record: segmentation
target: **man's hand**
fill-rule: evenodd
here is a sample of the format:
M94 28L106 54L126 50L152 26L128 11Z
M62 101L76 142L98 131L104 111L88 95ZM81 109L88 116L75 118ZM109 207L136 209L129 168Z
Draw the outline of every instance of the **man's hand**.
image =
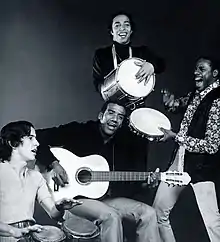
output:
M43 228L43 226L39 225L35 224L37 225L30 226L25 228L19 228L13 227L12 231L11 229L11 235L15 238L19 238L17 239L21 238L30 232L41 232Z
M173 106L174 102L174 95L170 93L167 89L162 89L161 92L163 95L163 101L164 105L170 108Z
M157 186L158 186L159 181L157 173L161 170L158 168L156 168L155 172L150 172L149 176L147 178L145 183L143 183L143 187L149 186L147 187L153 188Z
M135 76L138 80L139 78L138 83L139 83L143 81L145 81L144 84L145 85L147 84L152 74L154 74L154 68L152 64L148 62L144 61L135 61L135 63L136 65L141 67L137 73L136 74Z
M156 168L155 172L151 172L147 179L147 184L152 188L156 187L157 185L158 187L159 180L157 174L160 170L159 168Z
M56 203L56 207L58 211L61 211L68 210L74 207L75 206L80 205L84 202L73 199L67 199L65 198L61 200Z
M54 177L52 178L56 184L61 186L64 187L66 183L67 185L68 183L68 177L66 172L64 168L60 165L58 161L54 161L52 164L53 171L54 173Z
M160 141L165 141L172 138L175 138L177 134L172 131L173 130L168 130L161 127L159 127L159 131L160 129L164 134L163 138L160 139Z

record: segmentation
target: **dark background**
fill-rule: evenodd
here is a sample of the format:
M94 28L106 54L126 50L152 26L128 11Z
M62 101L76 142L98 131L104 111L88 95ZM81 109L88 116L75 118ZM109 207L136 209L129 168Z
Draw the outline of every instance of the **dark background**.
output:
M92 59L95 49L111 43L107 30L107 22L110 14L119 10L126 10L132 14L138 28L133 39L133 45L145 44L166 60L167 68L164 74L156 76L156 90L147 97L146 105L160 110L165 113L161 103L160 89L166 87L178 94L185 94L193 84L192 79L193 70L196 58L201 55L213 55L218 57L220 49L218 44L220 39L219 30L220 21L219 14L220 2L211 0L206 1L198 0L179 1L175 0L139 0L131 1L113 0L109 1L99 0L94 1L64 0L1 0L0 5L0 121L1 126L12 120L25 119L34 123L37 128L61 124L74 120L82 121L90 119L95 119L102 103L101 99L94 89L92 82ZM172 143L162 144L151 144L149 156L149 169L154 169L158 166L164 170L172 148ZM166 113L170 119L174 130L178 128L179 118ZM193 205L193 198L190 206L179 209L178 222L186 216L186 212L182 213L183 209L191 209ZM187 218L185 225L191 218ZM193 224L198 227L197 221ZM187 204L187 200L182 204Z

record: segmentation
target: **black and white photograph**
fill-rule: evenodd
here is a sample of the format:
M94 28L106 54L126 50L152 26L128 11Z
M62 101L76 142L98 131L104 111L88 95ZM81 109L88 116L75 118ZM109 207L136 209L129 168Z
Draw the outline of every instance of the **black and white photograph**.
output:
M191 0L187 1L167 0L96 0L92 1L66 0L0 0L0 242L220 242L220 48L220 2L216 0Z

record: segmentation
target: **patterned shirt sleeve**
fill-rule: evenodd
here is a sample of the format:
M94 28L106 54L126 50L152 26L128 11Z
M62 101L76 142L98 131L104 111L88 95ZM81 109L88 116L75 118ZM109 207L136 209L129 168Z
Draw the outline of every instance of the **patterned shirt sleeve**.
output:
M167 106L168 111L171 112L178 112L185 108L186 108L189 98L191 94L192 93L188 93L187 95L176 99L175 98L171 107L169 107Z
M180 145L184 145L184 146L189 152L202 153L206 153L213 154L217 152L220 144L220 99L216 99L213 103L209 113L209 117L206 128L205 137L204 139L200 139L182 135L181 132L178 133L175 139Z

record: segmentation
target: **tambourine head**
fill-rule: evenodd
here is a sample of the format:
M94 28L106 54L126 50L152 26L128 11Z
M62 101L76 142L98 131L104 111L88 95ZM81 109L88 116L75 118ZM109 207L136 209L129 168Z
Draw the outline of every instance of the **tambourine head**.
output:
M171 128L171 124L169 120L165 115L158 111L154 109L148 108L141 108L134 110L131 114L129 120L129 127L130 125L132 131L142 135L151 141L155 141L153 140L159 141L164 135L164 133L158 127L162 127L168 130L172 129Z

